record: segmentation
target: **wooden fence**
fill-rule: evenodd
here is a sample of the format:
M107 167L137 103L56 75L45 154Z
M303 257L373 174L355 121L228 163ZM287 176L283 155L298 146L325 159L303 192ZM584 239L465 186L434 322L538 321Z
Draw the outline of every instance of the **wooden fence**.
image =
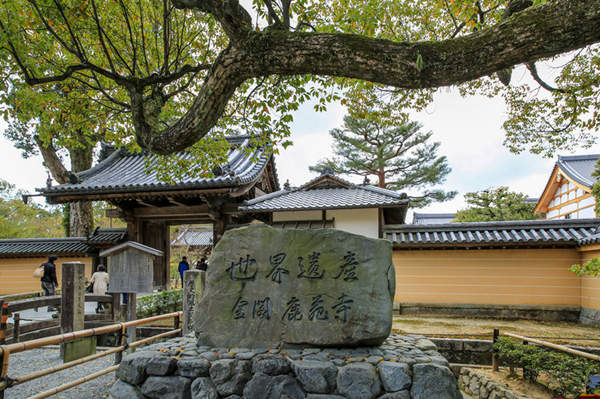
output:
M0 304L6 317L13 316L13 324L9 327L8 323L0 324L0 344L11 343L36 339L41 337L55 335L60 333L60 325L58 319L44 320L39 321L22 318L19 312L26 310L47 307L47 306L56 307L60 305L61 301L61 295L53 295L55 296L32 297L24 299L16 300L10 302L0 299ZM119 320L120 316L120 299L118 294L106 295L95 295L89 294L85 296L85 302L95 302L111 304L111 309L109 314L85 315L85 321L88 327L95 327ZM13 297L23 296L24 294L13 295ZM24 322L31 321L31 323L22 324Z
M63 370L115 353L115 365L108 368L29 397L29 399L42 399L76 386L116 370L122 358L122 353L129 348L134 348L158 339L181 334L180 324L183 312L176 312L127 322L117 323L110 325L42 338L27 342L4 345L0 345L0 399L4 399L4 392L11 387ZM21 352L45 346L66 343L77 339L105 334L118 331L120 338L120 346L53 367L22 376L8 376L8 371L10 355ZM173 330L134 342L126 343L126 329L168 318L174 318Z

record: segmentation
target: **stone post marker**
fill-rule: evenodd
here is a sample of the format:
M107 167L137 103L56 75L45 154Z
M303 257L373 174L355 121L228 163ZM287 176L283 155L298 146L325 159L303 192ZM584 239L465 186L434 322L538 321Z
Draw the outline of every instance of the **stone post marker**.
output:
M206 272L201 270L188 270L184 272L183 291L183 335L187 335L193 330L192 319L195 307L202 297L204 292L206 281Z
M61 333L67 333L84 329L85 307L85 264L78 262L62 263L62 277L61 314L60 319ZM96 347L96 337L88 337L61 345L61 354L64 362L68 362L95 353Z
M306 346L344 346L379 345L387 338L391 330L395 281L391 242L331 229L305 230L285 230L263 225L251 225L227 231L213 250L205 293L194 313L194 326L199 344L218 347L243 347L248 348L284 346L288 344L302 344Z

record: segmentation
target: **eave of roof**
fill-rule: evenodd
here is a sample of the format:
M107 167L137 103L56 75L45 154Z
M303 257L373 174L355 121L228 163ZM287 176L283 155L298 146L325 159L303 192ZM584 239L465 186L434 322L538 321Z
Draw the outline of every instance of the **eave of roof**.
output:
M334 209L388 208L399 207L407 207L409 202L404 194L368 185L356 185L332 175L322 175L299 187L289 190L282 190L249 200L239 207L240 211L251 212L298 211L307 210Z
M53 254L60 256L88 256L98 253L98 247L105 245L113 245L122 241L126 236L126 229L106 229L98 228L88 237L74 237L40 238L4 239L0 239L0 257L6 258L9 257L43 257Z
M220 189L225 191L248 185L257 181L273 157L261 147L253 147L249 136L236 136L227 138L232 145L228 155L228 162L220 167L222 174L212 178L192 177L187 177L178 183L174 184L159 181L153 173L147 173L146 162L153 162L155 156L148 154L130 154L123 150L116 151L103 161L94 167L77 175L81 181L76 183L36 189L53 202L64 202L76 200L77 197L90 196L98 199L114 195L145 193L159 194L164 193L175 194L179 191L193 190ZM253 149L253 153L248 155L239 149L243 146ZM176 155L184 158L189 158L188 154L183 153ZM278 189L277 176L274 172L275 185Z
M591 165L585 165L587 166L591 166L596 163L599 157L599 154L593 154L589 155L565 156L559 156L558 159L557 164L562 171L569 177L576 182L590 189L592 188L595 182L588 174L586 170L585 175L582 171L575 167L575 163L580 162L585 162Z
M576 219L574 220L550 220L516 221L473 223L456 223L432 225L409 225L383 226L384 237L392 241L395 248L403 249L471 248L524 247L579 247L581 241L591 237L599 231L600 219Z

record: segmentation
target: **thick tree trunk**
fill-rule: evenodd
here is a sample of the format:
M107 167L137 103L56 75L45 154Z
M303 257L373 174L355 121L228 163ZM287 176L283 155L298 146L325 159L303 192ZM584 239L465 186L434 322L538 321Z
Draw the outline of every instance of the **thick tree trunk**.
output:
M90 235L94 227L92 202L88 201L82 201L76 202L70 204L70 232L71 236L81 237ZM71 172L77 173L91 168L93 160L93 144L86 142L83 146L74 148L69 151L71 160Z
M227 103L239 85L250 78L274 75L312 74L356 78L407 89L447 86L475 79L515 65L567 52L600 41L600 0L581 0L549 1L546 5L533 7L515 14L494 26L466 36L442 41L418 42L396 42L347 34L311 33L273 29L254 32L241 11L238 2L191 0L176 0L176 6L184 8L196 8L212 14L231 33L232 44L217 58L189 111L176 123L161 132L145 120L141 95L131 92L132 112L139 144L157 153L167 154L182 150L194 143L207 134L221 116ZM222 8L234 5L234 12L224 13ZM246 30L246 35L240 34L240 30Z
M69 183L73 173L77 173L88 169L91 167L93 159L93 143L86 142L80 147L69 150L71 161L71 172L64 166L58 154L56 149L51 143L46 145L36 135L35 139L38 146L43 157L45 165L49 170L53 178L60 184ZM93 229L93 210L91 202L77 202L69 204L70 208L69 221L70 228L69 235L75 237L80 237L89 235Z

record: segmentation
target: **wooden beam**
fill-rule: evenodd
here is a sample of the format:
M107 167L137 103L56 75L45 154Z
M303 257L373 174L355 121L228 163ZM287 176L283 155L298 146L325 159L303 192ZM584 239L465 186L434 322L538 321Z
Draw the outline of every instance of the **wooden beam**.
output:
M143 192L108 193L73 194L57 195L46 195L48 202L53 204L60 203L78 201L93 201L100 200L123 199L131 199L132 201L138 198L145 197L162 197L186 195L194 195L199 196L203 194L227 194L234 188L229 187L225 188L206 189L184 190L171 190L165 191Z
M141 205L143 206L150 207L157 207L157 205L144 201L140 199L136 199L136 202Z
M153 207L137 208L133 210L134 217L139 218L170 218L168 219L179 217L197 217L201 215L209 215L210 209L208 205L204 204L205 205L183 206ZM238 213L238 204L225 204L223 207L223 213Z
M189 206L189 205L175 200L174 198L169 196L170 197L167 197L168 202L176 206Z

